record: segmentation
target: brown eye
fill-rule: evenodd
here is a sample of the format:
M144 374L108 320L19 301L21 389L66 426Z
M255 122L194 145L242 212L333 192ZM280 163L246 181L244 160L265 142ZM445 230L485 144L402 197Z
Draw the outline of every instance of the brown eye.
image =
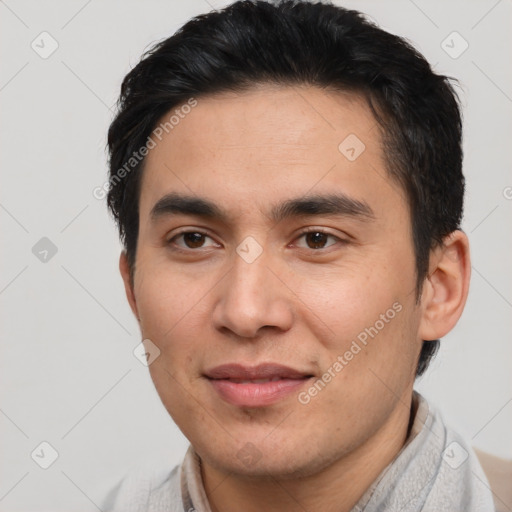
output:
M324 247L327 240L329 236L325 233L319 232L309 232L304 235L309 248L318 249Z
M342 242L344 241L335 236L329 233L318 230L312 230L303 232L299 237L298 240L304 240L304 242L298 243L298 246L305 249L318 250L324 249L336 244L338 242ZM332 241L328 242L330 238Z
M198 231L184 231L175 235L175 236L168 240L167 245L173 250L180 251L214 247L219 247L210 236L205 233ZM211 240L208 244L207 240Z
M204 242L205 236L204 234L196 232L188 232L182 234L183 238L183 240L188 248L196 248L201 247Z

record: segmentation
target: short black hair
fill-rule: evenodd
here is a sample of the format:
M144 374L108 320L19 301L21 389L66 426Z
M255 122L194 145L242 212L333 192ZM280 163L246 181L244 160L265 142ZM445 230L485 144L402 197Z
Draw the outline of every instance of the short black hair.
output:
M357 93L365 96L381 130L388 173L406 192L410 209L417 270L417 301L428 271L430 249L440 245L448 234L460 228L465 184L462 172L462 121L458 98L448 77L434 73L427 61L409 42L378 27L361 13L325 2L240 0L223 9L194 17L169 38L155 44L123 79L116 115L108 131L108 145L110 174L107 200L109 208L117 223L133 279L138 235L140 184L145 160L140 154L160 119L172 109L202 95L231 91L244 91L258 84L305 85ZM439 348L439 340L423 341L416 374L421 375Z

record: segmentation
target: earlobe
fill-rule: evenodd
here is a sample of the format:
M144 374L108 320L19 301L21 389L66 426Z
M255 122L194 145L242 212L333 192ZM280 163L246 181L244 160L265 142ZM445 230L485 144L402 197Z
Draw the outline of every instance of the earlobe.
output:
M419 336L424 340L434 340L443 337L455 326L461 315L465 305L468 294L471 269L468 238L462 231L458 230L453 232L444 239L443 245L431 250L429 273L422 292L422 306L423 310L419 332Z
M131 280L130 269L126 253L125 251L121 251L119 262L119 267L121 275L123 279L125 290L126 295L131 309L138 321L140 321L134 291Z

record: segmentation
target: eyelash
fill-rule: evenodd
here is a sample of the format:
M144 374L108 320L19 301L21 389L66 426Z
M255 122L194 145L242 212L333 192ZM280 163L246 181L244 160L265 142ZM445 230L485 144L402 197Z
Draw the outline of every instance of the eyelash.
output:
M196 249L190 248L185 249L180 247L172 246L175 240L180 237L187 234L199 234L209 238L213 239L207 232L199 230L185 230L176 234L170 239L166 243L167 246L171 247L171 250L177 252L190 254L192 252L196 252L203 248L201 247ZM297 240L310 233L319 233L335 239L339 243L346 246L349 242L321 229L310 228L301 232L296 238ZM317 253L329 248L337 244L333 244L323 248L316 249L308 248L300 248L302 249Z

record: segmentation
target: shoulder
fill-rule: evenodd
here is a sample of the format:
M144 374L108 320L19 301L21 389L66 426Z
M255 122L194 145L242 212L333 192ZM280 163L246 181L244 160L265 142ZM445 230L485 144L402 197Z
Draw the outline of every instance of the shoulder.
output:
M473 512L494 512L492 496L487 480L476 456L469 443L455 431L446 425L438 409L430 404L419 393L415 392L412 412L414 419L409 438L395 459L381 474L359 503L366 512L396 511L407 512L452 512L456 511Z
M467 512L494 511L492 495L488 481L477 457L469 441L452 428L446 424L439 410L422 398L428 409L428 418L423 429L423 446L416 447L432 465L436 469L431 474L431 479L426 486L427 494L424 507L426 511L452 510L456 507Z
M148 463L132 468L125 475L108 493L104 500L100 509L106 512L140 512L165 510L171 512L182 512L182 503L180 485L180 465L171 468L160 461Z

